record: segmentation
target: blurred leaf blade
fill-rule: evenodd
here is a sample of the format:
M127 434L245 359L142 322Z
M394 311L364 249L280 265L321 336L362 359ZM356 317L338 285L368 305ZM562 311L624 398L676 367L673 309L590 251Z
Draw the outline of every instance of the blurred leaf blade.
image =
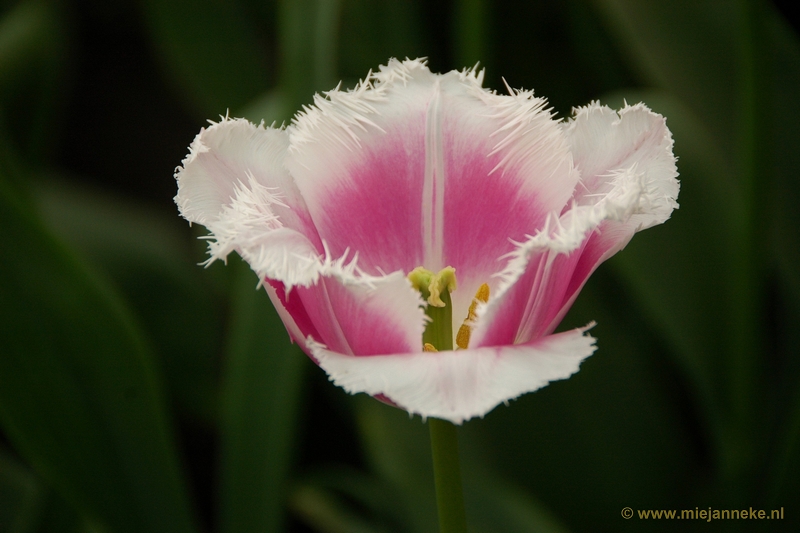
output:
M321 531L334 530L350 523L355 524L352 527L383 532L396 531L405 531L404 520L397 520L403 514L397 508L398 490L384 479L348 466L337 465L323 467L303 477L294 489L290 501L290 506L299 519Z
M289 473L296 436L298 411L304 386L303 371L308 361L293 344L275 309L263 291L256 290L256 277L241 260L235 260L233 312L222 395L222 474L221 529L224 533L277 532L284 527ZM288 119L291 112L310 100L314 90L328 88L336 74L336 65L340 0L312 0L292 1L282 0L277 6L280 59L280 88L267 92L244 108L250 119L265 119L269 122ZM309 39L309 28L315 37Z
M456 61L458 68L471 67L480 62L484 68L488 64L489 56L489 39L487 34L490 24L489 17L490 11L489 3L484 0L459 0L456 4L454 13Z
M20 2L7 12L3 13L0 19L0 93L13 83L17 83L28 74L30 70L39 66L43 60L50 59L57 54L58 30L55 12L47 2L35 1Z
M404 531L426 532L436 530L438 521L437 516L428 427L416 417L411 418L401 410L360 394L354 401L365 451L375 475L383 485L372 482L375 486L369 500L351 488L350 493L355 496L376 515L385 515L395 531L401 523ZM472 420L459 429L459 447L468 525L471 531L490 533L496 531L515 533L564 533L568 530L546 507L492 470L480 447L483 442L478 436L489 427L480 420ZM384 499L376 498L380 488L389 489L393 495L392 506L385 506ZM338 485L342 488L346 485L342 480Z
M507 533L569 533L567 527L539 502L534 500L530 495L499 478L497 475L485 470L483 472L471 470L465 472L465 498L468 522L473 531L489 533L500 531Z
M3 144L10 142L19 147L20 154L9 155L9 150L4 146L0 162L0 168L10 164L2 159L27 158L31 159L44 158L51 153L53 118L58 116L57 102L65 84L64 74L69 63L69 40L61 3L44 0L28 0L19 2L8 10L0 13L0 128L9 129L0 133Z
M16 533L32 533L36 527L43 498L42 487L32 472L19 463L8 453L0 447L0 530Z
M796 295L800 296L800 224L800 190L797 170L800 166L800 153L797 149L797 144L800 139L800 127L794 117L800 116L800 103L796 98L800 75L800 38L776 13L767 19L767 30L771 43L770 49L774 51L770 73L773 78L772 93L768 95L774 117L770 125L774 129L772 161L776 179L770 192L775 209L775 226L773 230L773 254L782 275Z
M797 130L793 116L799 64L797 40L769 2L722 2L654 4L632 0L602 0L595 3L619 38L622 51L643 71L645 79L672 93L672 101L680 101L684 109L663 112L668 118L677 117L676 146L684 189L679 200L683 207L665 229L646 252L636 240L631 255L613 261L629 281L639 277L635 286L639 296L650 300L646 307L655 310L652 289L658 285L667 305L660 308L670 314L672 334L689 334L707 346L681 350L682 360L717 361L705 369L714 388L711 408L720 420L716 427L720 456L716 457L735 499L745 502L741 489L747 476L757 476L759 458L772 438L769 419L756 413L783 411L784 406L769 407L773 390L764 389L771 364L765 359L775 334L766 330L772 320L764 316L771 305L769 291L775 261L792 286L797 268L785 268L798 247L779 240L796 232L796 157ZM707 142L697 144L696 128L680 128L681 116L690 115L720 150L711 155ZM777 249L771 257L767 236L771 229ZM673 306L676 295L687 303L682 310ZM676 267L665 276L659 276L668 262ZM684 253L691 249L699 260L691 261ZM683 290L688 286L699 286L699 291ZM673 326L683 321L683 333ZM678 250L678 256L663 252ZM695 219L678 222L685 216Z
M633 239L623 252L611 259L609 265L614 268L656 328L662 332L671 344L677 361L686 372L703 403L708 422L712 424L719 439L724 439L726 390L724 369L731 342L729 332L736 310L731 289L735 282L737 258L742 253L740 249L744 203L738 190L729 187L731 168L716 140L693 112L671 94L657 90L623 91L605 96L604 100L614 105L623 101L643 101L665 116L676 141L675 151L681 175L680 207L667 223Z
M695 416L694 395L685 393L680 376L664 357L663 342L647 326L641 315L629 311L635 306L625 290L609 274L608 266L604 266L592 275L561 326L564 330L595 318L599 323L591 332L598 340L598 350L581 365L580 371L568 380L557 382L495 409L480 424L464 427L483 441L487 459L506 477L532 494L573 531L590 531L600 522L611 524L610 511L617 517L622 506L677 508L696 497L695 477L706 475L690 429L697 424L685 415Z
M304 382L305 357L292 343L267 295L256 289L257 278L245 263L237 259L229 261L228 267L233 269L234 285L233 307L222 393L222 429L221 530L225 533L246 533L280 531L284 525L288 477L294 453L299 409Z
M191 246L187 242L184 222L172 211L162 212L130 200L103 193L95 189L72 186L61 177L40 181L34 189L35 200L44 220L56 235L112 280L138 319L156 353L171 397L180 413L210 426L217 422L219 396L215 361L221 347L223 307L221 289L214 286L206 271L197 266Z
M394 512L399 523L405 524L406 530L416 532L435 531L438 523L432 463L431 459L428 427L418 419L399 409L387 406L368 396L359 393L354 399L360 436L368 464L377 476L385 480L397 493Z
M173 440L158 379L147 347L119 301L46 233L38 221L8 191L0 181L0 222L8 231L8 243L16 251L0 259L0 273L4 279L14 281L0 285L0 336L3 340L3 353L0 357L0 418L7 436L38 472L78 507L118 533L141 531L191 533L194 529L186 493L176 459Z
M332 491L313 485L301 485L293 491L291 498L291 506L294 512L301 517L303 521L321 533L382 533L389 530L371 524L351 511Z
M646 81L673 92L677 97L691 105L693 110L711 129L713 135L720 140L722 148L727 152L736 148L736 127L738 95L738 52L735 29L738 23L733 5L725 2L695 2L688 0L668 2L650 2L639 0L595 0L594 4L620 42L620 51L637 66Z
M369 70L385 64L390 57L401 59L428 56L433 55L431 43L424 42L424 26L421 22L426 12L420 1L386 2L372 2L368 0L342 0L341 26L343 30L339 37L340 47L339 62L341 66L340 72L346 83L363 78Z
M224 2L220 0L146 0L142 5L151 35L164 61L164 67L174 78L200 114L210 116L224 114L226 110L238 108L267 88L269 84L266 43L260 40L252 20L239 2Z
M769 170L774 172L775 178L769 192L772 208L772 257L775 262L778 289L784 302L783 315L779 321L783 334L778 350L780 365L773 377L777 385L771 392L777 392L775 413L778 435L776 452L770 454L773 459L772 470L771 504L798 493L800 485L796 476L791 475L800 466L800 361L797 357L798 330L796 326L800 313L800 192L800 182L797 171L800 166L800 154L797 149L800 138L800 126L794 117L800 116L800 104L796 98L800 75L800 37L775 11L766 17L764 33L767 37L768 48L772 51L769 73L771 94L766 95L772 111L766 115L771 118L772 166Z

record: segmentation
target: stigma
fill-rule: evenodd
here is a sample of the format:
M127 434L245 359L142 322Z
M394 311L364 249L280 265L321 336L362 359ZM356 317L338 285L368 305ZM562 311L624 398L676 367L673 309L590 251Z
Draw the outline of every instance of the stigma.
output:
M422 267L418 267L411 271L407 276L413 288L419 292L427 303L425 312L429 320L422 338L423 352L436 352L454 349L452 315L452 301L449 294L457 288L457 284L454 267L448 266L436 273ZM469 308L467 316L460 327L455 338L455 346L459 349L468 349L472 328L477 317L477 307L482 303L488 302L490 291L488 284L484 283L479 288Z

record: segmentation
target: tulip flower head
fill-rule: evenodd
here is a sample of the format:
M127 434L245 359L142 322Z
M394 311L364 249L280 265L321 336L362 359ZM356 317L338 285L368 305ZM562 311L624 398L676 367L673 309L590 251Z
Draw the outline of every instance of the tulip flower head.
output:
M482 87L483 73L474 69L432 74L423 60L390 61L350 91L332 90L298 113L289 127L269 127L226 117L199 132L175 177L178 183L177 205L186 220L204 225L211 232L209 262L237 251L257 274L291 336L337 385L352 393L365 392L414 413L459 423L487 413L499 404L573 374L596 347L586 328L553 333L596 266L623 248L637 231L666 221L675 207L679 188L672 138L663 118L640 103L615 111L596 102L576 109L568 121L555 120L544 99L519 89L501 95Z

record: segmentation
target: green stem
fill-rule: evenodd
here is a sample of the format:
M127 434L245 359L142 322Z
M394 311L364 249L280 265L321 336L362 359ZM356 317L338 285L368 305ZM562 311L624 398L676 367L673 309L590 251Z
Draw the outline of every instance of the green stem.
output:
M460 468L456 427L451 422L431 417L428 421L430 432L433 466L439 518L440 533L466 533L467 529ZM430 320L423 334L422 343L430 344L438 351L453 351L452 303L449 291L455 288L455 272L450 266L436 274L421 267L409 273L409 278L425 299L429 301L425 311ZM438 298L432 297L432 293L439 293Z
M440 533L466 533L467 529L461 478L456 427L448 421L432 418L428 420L430 431L433 464L439 519Z

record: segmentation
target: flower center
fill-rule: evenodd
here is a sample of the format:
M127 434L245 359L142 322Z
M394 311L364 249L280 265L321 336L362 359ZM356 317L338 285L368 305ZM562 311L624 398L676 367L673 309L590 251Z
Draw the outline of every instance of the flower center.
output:
M421 267L416 268L407 275L415 289L419 291L428 304L424 312L430 318L422 337L423 351L438 351L453 350L452 303L450 293L456 289L457 283L454 268L449 266L435 274L431 271ZM456 346L461 349L466 349L469 343L472 324L476 317L476 308L480 302L487 303L489 296L489 286L484 283L479 288L469 308L468 315L459 329L456 338Z
M407 275L415 289L419 291L429 304L425 309L425 313L430 319L422 336L423 350L428 351L453 350L452 312L452 302L449 294L455 290L457 285L454 268L448 266L436 274L422 267L417 267Z

